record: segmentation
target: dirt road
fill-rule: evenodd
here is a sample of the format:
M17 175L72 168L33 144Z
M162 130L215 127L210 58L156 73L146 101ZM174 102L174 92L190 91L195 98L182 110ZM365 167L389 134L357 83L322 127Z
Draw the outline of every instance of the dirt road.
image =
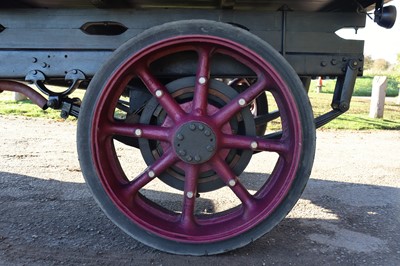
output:
M84 265L261 265L400 265L400 131L362 132L318 131L316 160L311 178L302 198L286 219L270 233L247 247L222 255L206 257L175 256L151 249L130 238L108 220L93 200L83 181L76 154L75 139L75 123L22 118L0 117L0 265Z

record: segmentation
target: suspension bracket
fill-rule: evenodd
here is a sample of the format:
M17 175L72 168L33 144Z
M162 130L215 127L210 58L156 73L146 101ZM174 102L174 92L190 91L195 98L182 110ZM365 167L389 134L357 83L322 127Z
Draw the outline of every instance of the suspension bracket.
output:
M332 110L320 116L315 119L315 124L316 128L321 127L349 110L350 106L351 99L353 94L356 80L359 69L359 61L355 59L351 59L348 63L345 74L346 75L337 77L337 81L336 83L332 101L331 106Z
M57 92L53 91L46 87L45 83L46 77L44 73L39 70L33 70L29 72L25 78L25 80L33 83L40 91L48 96L47 106L53 109L57 110L61 110L60 116L65 119L70 115L78 117L80 107L81 103L81 100L77 98L69 98L68 96L73 93L86 78L85 74L79 70L75 69L68 72L64 79L72 84L65 90L61 92Z

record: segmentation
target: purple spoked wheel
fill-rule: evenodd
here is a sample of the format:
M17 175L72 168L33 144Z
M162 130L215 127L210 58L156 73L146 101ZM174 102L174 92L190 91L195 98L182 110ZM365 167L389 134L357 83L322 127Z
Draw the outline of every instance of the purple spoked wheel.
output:
M96 75L90 84L80 114L78 128L78 152L83 174L95 198L111 220L136 239L148 245L170 253L199 255L220 253L240 247L258 238L270 230L284 218L300 197L310 174L315 150L315 130L311 108L296 73L274 49L255 36L243 30L227 24L200 20L169 23L151 29L132 39L116 51L114 55ZM257 133L250 105L258 97L267 92L274 97L280 116L280 133L261 136ZM213 71L213 60L221 55L228 57L251 70L254 82L243 91L236 90L216 77ZM197 57L191 77L165 77L155 74L155 65L162 60L188 53ZM276 158L271 169L262 171L262 177L258 177L264 162L258 163L257 174L248 173L254 157L264 154L274 154ZM141 153L119 153L121 143ZM214 209L203 211L204 198L212 202ZM137 167L137 162L128 160L143 155L143 168ZM168 195L174 193L174 203L168 204ZM166 186L174 188L172 192L161 189ZM123 162L123 157L127 157L128 163Z

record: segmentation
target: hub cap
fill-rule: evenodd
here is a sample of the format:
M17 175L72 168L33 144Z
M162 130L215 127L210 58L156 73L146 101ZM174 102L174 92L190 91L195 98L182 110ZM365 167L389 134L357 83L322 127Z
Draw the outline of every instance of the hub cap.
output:
M175 136L174 141L174 145L175 151L180 159L186 163L195 164L199 164L203 163L207 161L215 154L216 146L216 136L213 130L207 125L201 122L190 122L186 123L179 128Z

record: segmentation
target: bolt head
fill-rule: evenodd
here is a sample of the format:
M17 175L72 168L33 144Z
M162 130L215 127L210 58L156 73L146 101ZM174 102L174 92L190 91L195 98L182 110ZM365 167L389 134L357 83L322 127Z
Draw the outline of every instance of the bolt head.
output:
M194 131L196 129L196 125L194 124L190 124L189 129L190 127L190 130Z
M181 134L178 134L177 137L178 140L183 140L184 138L185 137Z
M198 81L201 85L204 85L207 81L208 80L204 77L200 77Z
M163 91L161 90L157 90L155 93L156 97L159 98L163 95Z
M252 141L250 145L252 149L257 149L258 147L258 143L255 141L253 141L253 143Z
M193 160L193 157L189 155L186 157L186 159L189 163L190 162Z
M185 156L187 154L185 150L180 150L179 153L181 156Z
M246 104L246 103L245 99L241 98L240 100L239 98L238 104L241 106L245 106Z
M212 152L214 151L214 147L211 145L209 145L206 147L207 151Z
M136 129L135 131L135 135L139 137L141 136L143 132L142 131L141 129Z
M194 160L197 162L201 161L201 157L199 155L195 155Z
M62 117L60 118L67 119L69 115L67 111L61 111L60 116Z
M155 176L155 172L151 170L148 172L148 176L151 178L154 178Z
M236 181L233 179L232 178L229 182L229 186L233 187L234 186L236 185Z
M193 199L194 193L190 191L188 192L187 193L187 198L191 199L192 197Z

